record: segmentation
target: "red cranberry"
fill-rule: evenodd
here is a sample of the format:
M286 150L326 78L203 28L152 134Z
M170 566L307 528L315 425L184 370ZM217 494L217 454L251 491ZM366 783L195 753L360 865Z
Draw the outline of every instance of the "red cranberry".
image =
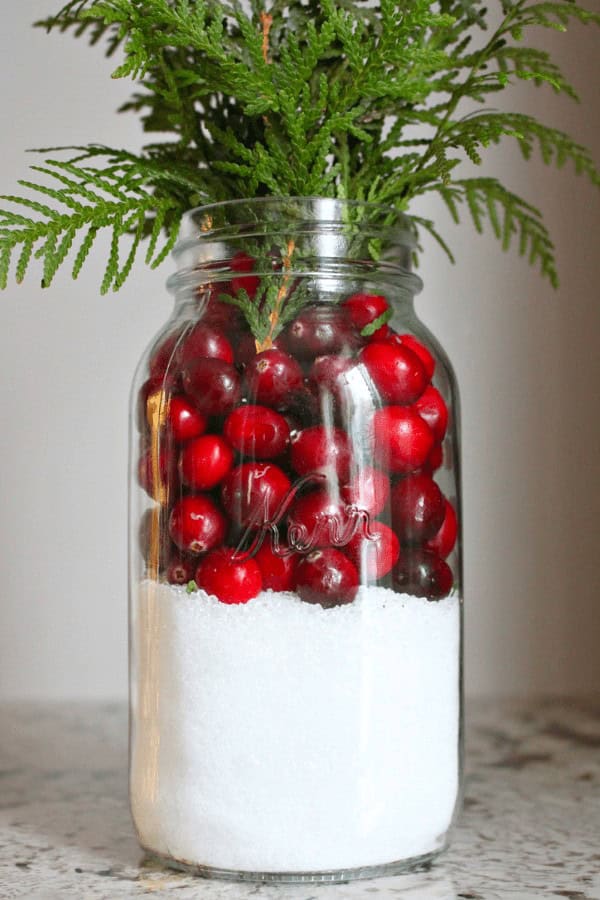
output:
M255 405L245 405L237 408L231 412L224 423L223 434L228 441L239 453L255 459L270 459L279 456L286 451L290 438L290 431L286 420L278 413L268 407Z
M353 323L360 333L365 327L373 322L389 310L389 304L384 296L371 294L357 293L346 299L341 305L348 309ZM368 340L381 340L386 338L388 330L387 325L382 325Z
M245 290L251 300L254 300L260 284L260 278L255 275L237 275L232 277L230 282L232 290L234 294L241 290ZM253 272L255 265L255 260L250 256L242 251L238 251L232 258L230 262L230 267L233 272L240 273L248 273Z
M344 350L350 353L361 345L361 339L353 325L347 311L341 307L325 305L306 307L291 324L286 328L281 337L286 349L298 360L310 360L320 356L338 353Z
M452 505L446 499L445 504L445 512L444 519L437 533L429 540L425 544L425 549L433 551L443 558L447 558L454 548L457 539L458 525L456 513Z
M302 423L300 419L296 416L291 413L285 412L283 416L287 423L290 433L290 438L291 438L302 430Z
M207 426L207 419L199 413L186 397L180 396L172 396L169 402L167 418L167 425L174 440L180 442L191 440L203 434Z
M420 543L433 537L438 531L444 519L445 511L445 499L439 487L427 474L415 474L402 479L392 488L391 497L392 516L395 529L402 543Z
M240 310L232 304L218 299L220 293L227 293L221 290L221 285L213 284L211 290L211 295L202 314L201 322L205 325L219 332L232 336L236 334L243 326L243 316Z
M230 446L222 437L212 434L202 436L187 443L182 449L179 461L179 469L182 480L190 487L199 491L208 491L221 482L234 465L234 454Z
M232 548L223 547L213 551L205 556L199 564L196 571L195 580L199 588L216 597L222 602L228 604L234 604L245 603L257 596L262 588L262 581L260 569L255 560L251 558L238 557Z
M398 538L391 528L380 522L371 522L369 526L370 538L361 533L354 536L346 549L347 554L357 567L361 575L361 582L372 582L383 577L391 571L398 561L400 554L400 544Z
M140 457L138 464L138 480L140 484L149 495L155 499L160 500L166 499L162 495L168 489L172 489L176 482L176 463L174 454L163 445L158 452L156 469L153 463L154 454L152 448L145 450Z
M209 550L221 543L225 537L226 521L222 513L210 498L202 495L191 495L182 498L174 507L171 513L169 521L169 529L172 540L184 553L200 554Z
M306 428L294 436L291 446L291 464L295 471L301 475L310 474L314 472L335 472L340 479L348 480L351 450L347 434L340 428L319 425Z
M232 364L234 360L233 348L223 332L212 327L201 320L190 330L177 354L180 365L184 367L198 358L208 358L221 360L226 363Z
M420 359L424 367L428 382L433 376L436 364L435 358L424 344L411 334L403 334L401 335L393 334L388 338L394 345L403 345L413 351Z
M194 578L196 563L190 559L180 554L174 554L169 563L166 574L167 579L171 584L186 585Z
M241 397L241 388L240 377L233 366L221 360L212 358L206 359L201 358L188 363L182 373L183 386L185 391L191 398L198 410L206 416L225 414L237 405Z
M172 359L177 356L176 350L181 334L179 331L170 335L163 340L155 347L151 353L149 361L150 378L154 380L157 384L162 381L170 368Z
M267 536L254 558L259 566L262 576L263 589L275 591L294 591L295 583L294 577L295 571L296 557L292 553L282 556L275 553L269 536Z
M258 527L273 519L280 505L291 489L291 481L280 468L270 463L260 463L248 462L237 467L230 472L223 483L221 493L223 505L228 514L235 523L244 527L251 525Z
M360 531L366 517L352 516L345 504L340 498L325 489L320 489L296 498L291 507L288 516L288 540L291 547L302 552L315 548L334 545L345 546L357 531Z
M358 586L358 573L353 563L340 551L332 547L313 551L313 552L298 562L295 576L297 593L303 601L329 607L350 603L354 600Z
M431 429L435 439L439 444L444 440L448 422L448 410L443 398L440 393L435 387L428 385L424 392L414 405L414 407L424 419Z
M389 339L394 333L390 327L386 324L384 324L372 335L367 337L366 339L369 343L377 341L385 341Z
M434 444L432 450L420 470L427 474L432 474L440 468L443 462L443 448L441 444Z
M398 474L405 474L420 468L428 457L434 442L433 435L428 425L414 409L401 406L390 406L375 412L373 422L374 453L379 464Z
M372 518L376 517L382 512L388 502L390 491L390 482L388 477L380 471L369 466L364 466L351 479L349 483L343 486L341 490L341 495L346 504L352 504L367 511Z
M229 262L229 266L232 271L239 273L244 273L253 272L255 265L255 259L244 251L239 249L232 257Z
M247 368L257 356L256 345L256 340L251 333L245 333L235 344L235 361L237 366Z
M418 597L424 597L431 600L441 599L451 591L453 584L453 574L448 564L435 553L429 550L420 550L403 557L394 572L394 585L399 591Z
M245 375L248 396L258 403L281 409L286 409L289 403L290 395L302 389L303 385L303 372L298 362L285 352L275 348L261 352L248 362Z
M424 368L418 357L410 349L387 342L372 342L361 351L359 359L366 369L372 381L384 402L405 405L413 403L423 392L427 384L427 380Z
M308 387L303 387L302 389L290 395L286 404L286 412L290 413L294 416L305 426L312 425L322 420L319 400Z
M332 396L336 403L341 404L348 389L347 373L356 366L355 360L340 355L329 355L316 358L309 373L309 386L317 397L327 394Z

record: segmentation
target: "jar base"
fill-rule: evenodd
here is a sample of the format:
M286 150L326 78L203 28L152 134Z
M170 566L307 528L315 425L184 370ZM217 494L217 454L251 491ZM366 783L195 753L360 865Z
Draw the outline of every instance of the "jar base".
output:
M357 880L399 875L411 872L428 870L436 858L447 849L447 843L439 848L426 854L377 865L327 871L301 872L259 872L230 870L195 864L179 860L147 850L145 851L147 859L166 867L202 878L243 882L305 884L315 883L330 884L343 883Z

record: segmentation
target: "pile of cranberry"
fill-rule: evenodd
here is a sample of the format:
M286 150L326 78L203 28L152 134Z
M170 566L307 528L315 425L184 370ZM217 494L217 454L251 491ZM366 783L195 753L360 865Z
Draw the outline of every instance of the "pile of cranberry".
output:
M340 304L309 303L279 335L271 348L257 354L255 341L237 308L213 296L197 322L172 332L151 353L149 377L138 395L142 446L138 469L139 484L160 504L160 572L169 583L195 585L226 603L246 603L262 590L295 591L303 601L329 606L352 602L360 584L388 586L403 593L434 599L445 597L453 587L453 574L447 562L457 538L457 515L432 476L443 462L443 444L449 415L442 394L431 383L436 362L427 348L411 334L397 334L385 323L366 338L360 332L384 315L389 305L381 295L354 294ZM372 456L356 465L352 416L357 382L370 407L368 435ZM233 293L242 285L250 297L256 294L260 280L252 274L242 274L227 286ZM155 512L147 511L140 540L148 555L150 519ZM244 273L250 270L242 258L238 268ZM157 419L157 397L162 415Z

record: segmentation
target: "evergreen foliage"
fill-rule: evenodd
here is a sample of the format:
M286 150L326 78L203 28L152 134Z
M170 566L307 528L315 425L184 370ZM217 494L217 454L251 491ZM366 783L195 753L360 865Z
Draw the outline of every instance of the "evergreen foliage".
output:
M37 180L19 181L27 196L5 196L0 215L0 286L6 286L12 263L18 282L23 279L33 256L43 259L43 284L48 285L69 255L76 278L101 229L111 231L111 246L101 290L120 289L136 260L142 240L147 238L146 263L157 267L176 241L182 212L201 203L266 195L310 195L373 201L409 212L412 199L432 191L440 194L456 222L468 216L479 231L487 221L505 249L513 245L556 284L552 244L539 211L492 178L457 178L456 168L465 157L478 165L485 148L504 139L516 140L526 160L537 150L545 163L561 166L569 163L598 187L600 176L587 150L563 133L523 114L493 111L489 101L520 78L576 99L576 94L548 53L528 46L527 38L539 26L565 31L571 21L600 24L600 15L585 10L573 0L494 0L491 12L478 0L383 0L375 5L364 0L251 0L247 9L237 0L75 0L38 25L104 45L106 54L122 57L112 77L132 79L136 87L121 111L138 114L150 141L139 154L97 145L70 149L33 168ZM415 227L430 231L451 255L432 222L415 217Z

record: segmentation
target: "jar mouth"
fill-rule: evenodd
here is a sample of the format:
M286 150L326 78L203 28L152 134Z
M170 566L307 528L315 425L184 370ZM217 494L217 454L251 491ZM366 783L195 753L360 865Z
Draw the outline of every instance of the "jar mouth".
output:
M178 241L173 253L179 272L169 280L169 287L177 292L199 282L217 282L231 277L231 264L237 252L248 252L258 260L253 272L259 276L272 274L270 255L284 252L283 248L292 244L295 249L290 273L301 276L328 275L332 278L342 278L351 273L360 280L402 278L409 293L415 294L423 287L420 279L411 271L413 251L417 245L416 231L410 217L391 206L361 201L313 196L291 197L274 195L260 198L230 200L199 206L188 211L183 217Z
M238 228L254 230L261 224L270 230L280 225L291 227L295 225L347 228L357 227L366 228L372 235L385 232L397 242L413 250L417 243L415 231L410 217L391 206L364 201L313 196L303 197L267 196L258 198L229 200L199 206L187 211L182 220L182 238L185 239L189 230L191 236L208 238Z

